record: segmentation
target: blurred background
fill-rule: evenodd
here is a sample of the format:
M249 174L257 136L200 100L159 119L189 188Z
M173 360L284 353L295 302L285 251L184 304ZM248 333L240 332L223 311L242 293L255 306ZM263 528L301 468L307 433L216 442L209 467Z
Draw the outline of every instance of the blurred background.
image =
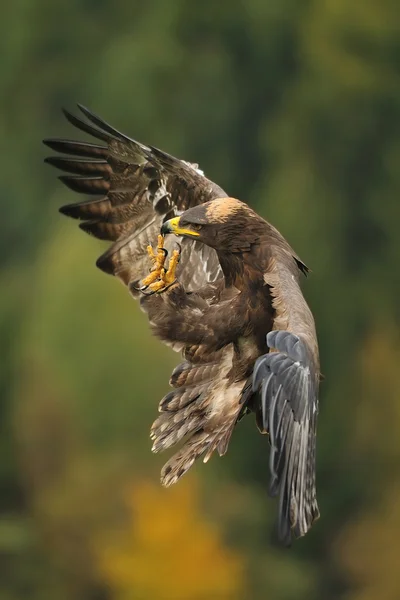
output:
M397 600L400 596L400 334L399 204L400 184L400 18L397 0L231 0L227 1L139 0L14 0L3 13L1 25L1 219L0 372L0 600L69 600L232 600L236 599L305 600ZM159 470L167 457L151 455L148 433L160 399L168 390L168 376L180 357L150 337L145 317L120 284L94 267L95 258L106 248L58 214L58 207L75 199L43 161L48 152L41 144L42 137L75 137L60 111L62 106L72 109L80 101L127 134L194 162L232 195L247 201L280 230L313 271L303 287L318 324L323 373L318 448L318 491L322 517L307 537L288 550L275 547L271 538L278 505L267 496L268 444L248 416L235 431L227 457L196 465L178 485L166 491L159 484Z

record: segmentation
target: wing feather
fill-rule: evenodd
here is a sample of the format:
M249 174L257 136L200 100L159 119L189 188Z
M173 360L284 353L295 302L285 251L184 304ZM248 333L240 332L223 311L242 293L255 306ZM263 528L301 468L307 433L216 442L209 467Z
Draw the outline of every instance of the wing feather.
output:
M253 387L255 391L261 386L261 402L264 427L269 432L271 445L270 456L270 495L280 495L278 533L281 540L286 543L290 543L292 530L297 538L305 534L319 514L316 498L314 473L318 378L309 349L302 339L291 332L276 330L267 334L267 345L272 351L256 360L253 376Z
M64 115L73 126L101 141L105 145L62 139L48 139L43 142L53 150L64 155L46 158L46 162L69 174L60 176L60 180L69 188L76 192L100 197L64 206L59 209L63 214L82 221L79 228L96 237L113 242L112 246L97 260L97 266L107 273L117 276L130 287L148 273L148 261L146 251L147 245L154 244L163 221L193 206L227 194L222 189L203 175L196 165L180 160L157 148L145 145L130 138L111 126L85 107L78 105L86 121L65 110ZM222 274L215 251L192 240L186 238L177 240L182 244L182 254L178 272L179 279L188 291L196 290L219 278ZM174 240L168 240L167 245L174 246Z
M56 152L63 153L67 153L73 156L86 157L92 158L93 157L100 157L108 158L108 147L86 142L80 142L64 139L52 139L50 138L43 140L43 143ZM45 159L45 162L51 162L53 157Z
M92 126L74 115L65 109L63 109L64 115L69 122L74 126L84 132L89 134L98 139L109 143L114 137L107 134L105 128L99 129Z
M292 536L299 537L305 534L319 515L315 485L315 457L316 425L318 410L319 363L318 348L313 317L299 287L299 263L289 246L274 247L270 252L271 257L264 278L269 288L274 315L273 330L266 335L269 353L257 359L253 374L253 390L261 389L260 409L263 428L270 434L270 482L269 491L272 496L279 495L279 511L278 534L283 542L289 544Z
M111 168L105 159L95 159L82 161L82 158L70 157L71 158L55 157L49 157L44 161L55 167L66 172L78 175L100 175L105 176L111 174Z
M85 177L81 176L65 175L58 177L67 187L73 191L81 193L99 195L107 193L110 188L110 183L105 179L101 176Z

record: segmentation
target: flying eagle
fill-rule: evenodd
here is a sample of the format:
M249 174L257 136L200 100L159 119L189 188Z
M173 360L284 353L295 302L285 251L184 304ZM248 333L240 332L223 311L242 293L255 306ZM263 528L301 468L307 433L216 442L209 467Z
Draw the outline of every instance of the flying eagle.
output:
M316 428L318 410L319 364L318 348L313 316L300 290L299 279L309 270L279 232L243 202L230 197L217 185L206 178L198 166L136 141L119 132L87 109L78 105L85 118L81 119L64 110L65 116L72 125L100 141L95 143L49 138L43 142L56 152L66 155L47 158L46 162L68 173L59 177L71 190L91 195L90 199L60 208L64 215L81 220L80 228L98 238L111 241L112 245L97 261L97 266L106 273L117 276L140 301L155 335L183 355L184 360L172 373L170 383L173 389L159 403L160 414L151 427L154 452L163 451L181 442L181 448L162 468L161 479L165 487L175 483L200 456L205 463L216 450L220 456L225 454L234 428L243 415L253 411L260 432L270 435L270 494L279 497L278 534L283 543L304 535L319 516L315 483Z

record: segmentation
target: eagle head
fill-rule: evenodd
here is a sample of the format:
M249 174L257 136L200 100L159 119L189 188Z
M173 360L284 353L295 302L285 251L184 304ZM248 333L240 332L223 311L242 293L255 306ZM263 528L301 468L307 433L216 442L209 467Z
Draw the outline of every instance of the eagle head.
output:
M266 222L247 206L248 205L236 199L227 197L228 198L218 198L197 206L188 209L179 216L164 222L161 229L162 234L172 233L178 236L183 236L193 238L218 251L233 252L248 251L257 238L260 230L265 228Z

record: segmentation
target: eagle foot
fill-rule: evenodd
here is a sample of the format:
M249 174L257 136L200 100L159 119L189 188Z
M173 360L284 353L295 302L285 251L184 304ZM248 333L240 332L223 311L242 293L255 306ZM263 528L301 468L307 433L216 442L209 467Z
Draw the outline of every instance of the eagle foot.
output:
M168 252L164 247L164 236L160 234L158 237L157 253L156 254L150 244L147 248L147 252L153 265L148 276L142 280L142 286L144 290L159 279L164 268L165 261L168 254Z
M163 247L164 239L163 235L159 235L158 240L157 255L151 246L148 246L147 251L154 266L151 270L150 274L146 278L142 280L139 290L146 295L151 295L155 293L161 293L165 291L170 287L177 282L176 275L176 270L180 259L181 247L178 243L178 248L173 251L168 263L168 269L165 268L165 261L168 255L168 251Z
M180 249L173 251L170 259L168 265L168 270L162 269L161 271L159 280L158 280L148 286L152 293L161 293L165 291L170 287L177 282L176 275L176 269L180 259Z

